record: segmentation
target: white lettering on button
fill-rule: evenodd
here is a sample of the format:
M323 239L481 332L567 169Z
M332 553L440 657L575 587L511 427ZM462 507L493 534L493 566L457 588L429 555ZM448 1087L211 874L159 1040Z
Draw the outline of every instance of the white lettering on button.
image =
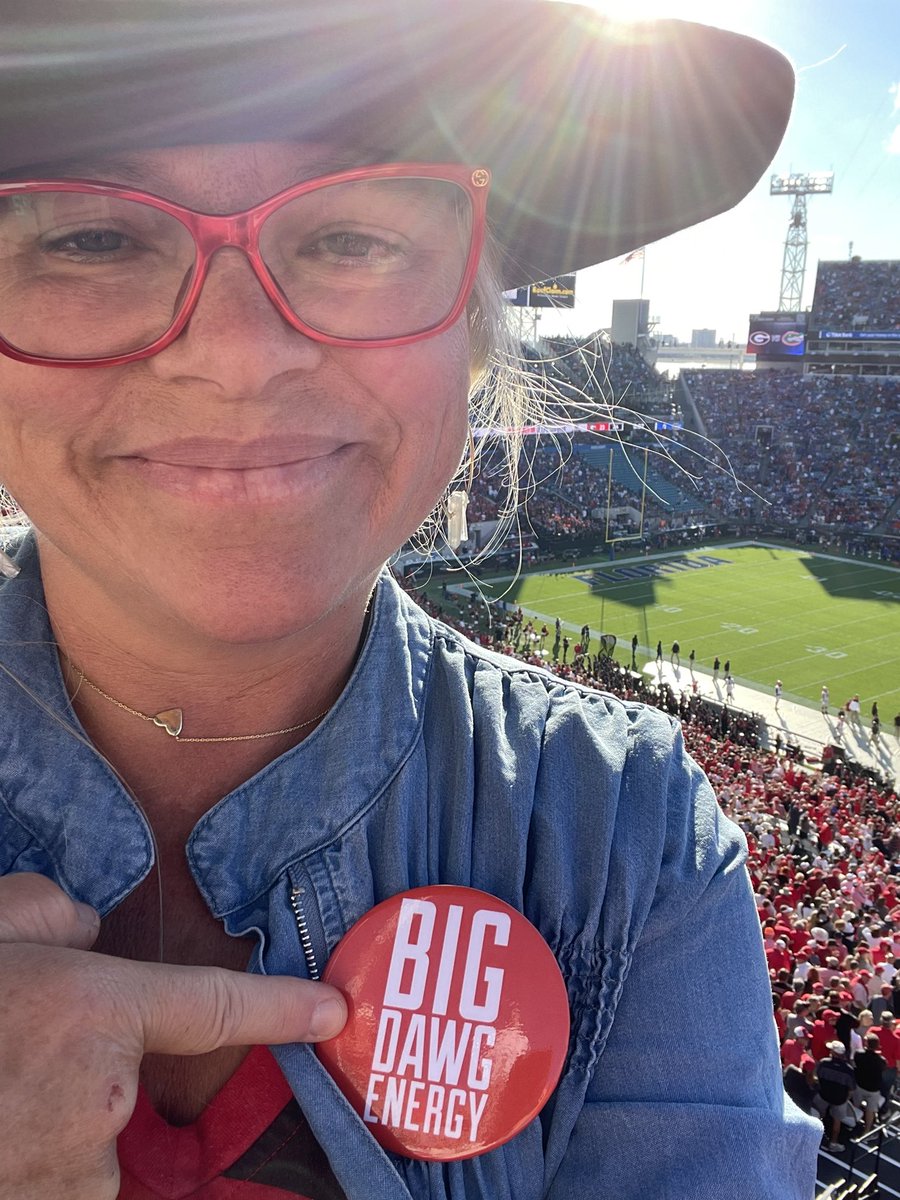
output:
M490 909L477 909L467 922L464 906L451 903L443 914L433 902L406 897L402 900L378 1025L364 1110L364 1121L407 1132L476 1143L488 1103L497 1020L500 1011L505 973L498 963L498 950L508 948L511 924L509 914Z

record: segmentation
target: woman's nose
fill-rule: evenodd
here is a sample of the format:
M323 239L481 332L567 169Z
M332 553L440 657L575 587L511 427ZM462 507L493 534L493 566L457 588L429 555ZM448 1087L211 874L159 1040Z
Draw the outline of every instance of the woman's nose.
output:
M237 249L226 248L217 252L212 260L199 297L187 326L171 345L149 360L156 374L172 380L190 378L207 380L224 396L251 397L257 394L276 376L292 371L311 371L319 365L327 349L293 328L277 310L245 255Z

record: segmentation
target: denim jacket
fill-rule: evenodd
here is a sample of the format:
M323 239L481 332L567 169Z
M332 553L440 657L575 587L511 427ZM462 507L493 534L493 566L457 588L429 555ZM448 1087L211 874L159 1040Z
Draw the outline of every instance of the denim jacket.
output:
M720 812L703 774L684 752L678 724L658 711L563 682L548 673L485 651L424 615L386 575L379 583L368 636L350 681L329 714L310 736L228 795L199 820L185 848L193 875L210 909L230 934L256 936L251 971L304 976L322 967L343 933L375 903L407 889L444 882L484 889L525 913L551 947L567 983L573 1028L561 1083L539 1117L506 1145L470 1161L431 1164L392 1156L379 1147L307 1045L276 1048L276 1057L350 1200L811 1200L820 1125L795 1110L783 1093L766 967L739 832ZM152 840L143 818L81 730L68 703L45 611L35 547L29 539L17 551L22 574L0 586L0 873L39 871L106 915L145 878L153 863ZM305 952L297 913L309 933Z

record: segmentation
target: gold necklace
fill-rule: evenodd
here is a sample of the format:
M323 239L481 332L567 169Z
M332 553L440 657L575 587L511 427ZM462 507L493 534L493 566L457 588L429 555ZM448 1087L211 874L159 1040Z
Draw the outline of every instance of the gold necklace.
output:
M115 706L134 716L158 726L177 741L187 743L220 743L256 740L284 735L299 731L322 719L326 714L327 710L305 721L289 727L273 731L249 734L220 736L216 737L182 737L184 711L180 708L173 708L161 711L155 715L149 715L134 709L106 692L91 680L66 656L68 660L80 677L79 686L85 684Z

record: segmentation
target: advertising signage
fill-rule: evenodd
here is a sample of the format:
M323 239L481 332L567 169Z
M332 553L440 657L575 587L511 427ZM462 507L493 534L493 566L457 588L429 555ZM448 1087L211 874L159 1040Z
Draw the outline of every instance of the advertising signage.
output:
M816 336L821 339L832 339L866 341L900 341L900 330L879 331L873 330L861 330L857 329L849 331L819 330Z
M575 273L505 292L505 298L512 304L520 307L541 308L545 307L570 309L575 307Z
M751 316L747 348L747 353L756 355L758 359L790 359L802 356L805 349L806 327L805 317L786 316Z

